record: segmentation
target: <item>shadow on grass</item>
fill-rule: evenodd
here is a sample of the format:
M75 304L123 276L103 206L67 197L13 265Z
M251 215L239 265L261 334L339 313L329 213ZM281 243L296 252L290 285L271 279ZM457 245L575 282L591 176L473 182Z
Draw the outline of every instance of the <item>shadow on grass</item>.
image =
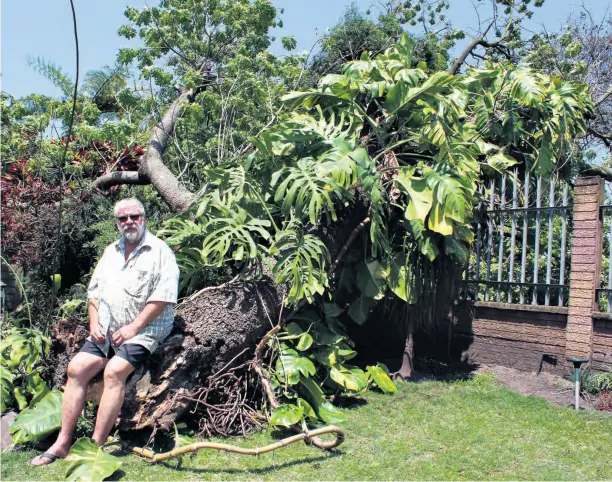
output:
M116 470L113 474L104 480L111 481L118 481L120 480L127 475L123 470Z
M456 381L464 381L471 380L474 376L474 372L479 368L479 364L457 361L453 361L447 362L436 359L423 357L415 358L415 371L412 377L406 381L412 382L435 381L451 382Z
M175 466L167 462L161 462L160 464L171 470L175 470L179 472L191 472L199 474L245 474L250 473L263 475L275 470L308 464L312 464L315 469L319 468L319 462L342 455L342 451L334 449L327 455L322 455L295 460L279 464L275 464L265 468L234 469L212 468L183 467L181 463Z

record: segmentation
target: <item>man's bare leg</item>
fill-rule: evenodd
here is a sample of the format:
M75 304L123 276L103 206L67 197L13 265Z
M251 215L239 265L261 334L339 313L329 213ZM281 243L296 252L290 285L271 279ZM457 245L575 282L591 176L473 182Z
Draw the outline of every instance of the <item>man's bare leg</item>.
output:
M135 367L125 359L115 355L108 363L104 372L104 388L97 415L93 438L99 447L105 443L118 417L124 401L126 380L130 374L134 371Z
M79 352L70 363L67 369L67 381L63 396L61 428L56 441L46 452L61 457L66 456L71 446L72 438L79 417L83 409L89 381L96 375L103 370L109 360L87 353ZM30 463L33 465L45 465L53 461L47 457L41 456L36 456Z

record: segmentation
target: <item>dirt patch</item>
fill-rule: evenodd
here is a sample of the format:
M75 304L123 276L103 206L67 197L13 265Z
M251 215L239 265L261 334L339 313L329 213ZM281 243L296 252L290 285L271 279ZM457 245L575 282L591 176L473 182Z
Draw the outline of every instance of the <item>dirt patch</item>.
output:
M567 407L574 407L574 383L561 377L542 372L539 374L532 372L524 372L501 366L490 366L482 365L474 371L477 373L494 373L499 381L513 390L523 395L530 395L542 398L552 403ZM580 398L580 408L587 410L596 410L592 401Z
M417 369L412 380L416 381L428 379L449 380L470 378L474 373L493 373L500 382L514 391L527 396L535 396L546 400L551 403L566 407L574 407L574 382L558 376L543 372L539 373L521 371L501 366L486 365L448 364L436 360L419 358L414 361ZM587 399L581 397L580 402L581 409L592 411L598 409L598 401L595 396Z

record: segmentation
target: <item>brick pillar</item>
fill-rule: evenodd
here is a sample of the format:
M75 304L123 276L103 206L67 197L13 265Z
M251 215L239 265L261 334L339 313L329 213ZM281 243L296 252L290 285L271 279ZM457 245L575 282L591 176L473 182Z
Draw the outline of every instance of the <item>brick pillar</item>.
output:
M569 307L566 335L566 356L571 357L578 357L590 359L592 354L593 323L592 312L597 309L596 290L599 286L602 251L603 229L600 213L600 206L604 197L604 180L599 177L579 177L576 181L574 191L573 224L571 256Z

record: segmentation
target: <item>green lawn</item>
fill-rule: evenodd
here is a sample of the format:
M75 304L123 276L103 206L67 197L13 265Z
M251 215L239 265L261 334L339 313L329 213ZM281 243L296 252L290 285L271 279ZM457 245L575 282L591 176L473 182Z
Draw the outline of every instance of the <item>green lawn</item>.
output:
M498 384L492 375L477 375L473 380L448 383L438 382L402 383L396 396L369 393L365 397L368 403L347 411L349 419L344 425L347 435L345 443L330 454L299 443L256 457L203 450L193 457L186 456L180 465L177 460L152 465L133 455L123 456L124 464L112 480L204 480L233 479L330 480L467 479L612 480L612 417L599 413L575 412L571 409L558 407L538 398L521 396ZM27 462L34 452L15 452L1 455L1 480L63 480L68 463L62 461L43 468L28 467ZM251 447L275 442L278 432L270 431L243 440L237 439L228 442Z

